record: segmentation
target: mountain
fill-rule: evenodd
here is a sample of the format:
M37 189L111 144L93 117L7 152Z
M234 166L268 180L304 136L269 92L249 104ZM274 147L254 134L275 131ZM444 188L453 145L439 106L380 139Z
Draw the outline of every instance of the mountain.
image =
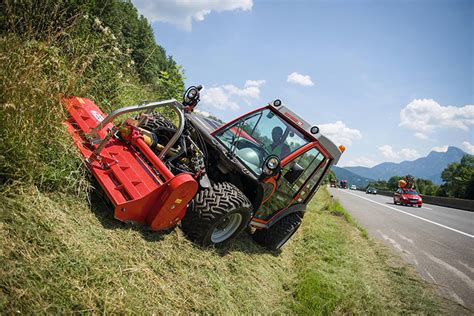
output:
M456 147L450 146L446 152L440 152L432 151L425 157L419 158L413 161L404 161L400 163L385 162L371 168L365 167L343 167L345 169L363 177L380 180L387 180L391 177L397 175L401 176L403 175L410 174L418 178L428 179L437 184L442 184L441 173L448 165L454 162L459 162L466 153L462 150Z
M347 180L348 182L348 186L352 185L353 184L357 186L357 187L361 187L363 188L367 186L369 182L375 181L372 179L368 179L370 178L363 177L350 171L345 168L338 167L333 165L332 169L336 175L336 176L339 181L342 180Z

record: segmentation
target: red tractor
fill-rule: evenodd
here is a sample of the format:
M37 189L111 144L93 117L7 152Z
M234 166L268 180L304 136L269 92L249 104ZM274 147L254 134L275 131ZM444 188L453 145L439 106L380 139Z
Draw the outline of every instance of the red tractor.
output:
M318 127L310 125L276 99L266 106L255 110L224 125L194 113L193 108L198 104L200 87L191 87L186 92L182 104L174 100L170 100L126 107L114 111L107 115L88 98L70 97L63 99L69 115L66 125L89 168L113 205L115 218L124 222L134 222L150 226L152 230L166 230L174 227L181 221L182 230L192 240L202 245L221 245L233 239L249 225L254 227L252 237L259 244L269 249L279 249L298 229L308 204L330 167L339 160L343 151L320 133ZM168 107L174 110L178 117L176 125L156 110L161 107ZM112 121L120 115L138 113L117 124Z

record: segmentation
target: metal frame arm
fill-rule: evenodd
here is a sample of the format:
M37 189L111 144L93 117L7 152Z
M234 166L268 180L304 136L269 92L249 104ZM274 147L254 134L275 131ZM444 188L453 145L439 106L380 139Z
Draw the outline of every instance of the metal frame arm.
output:
M102 121L87 134L86 138L92 142L100 140L101 144L99 144L98 149L102 148L102 143L107 142L107 136L101 141L97 133L101 130L109 123L113 121L117 117L123 114L134 112L145 111L149 114L153 109L164 106L170 106L177 114L179 119L179 123L178 128L176 132L165 147L160 153L158 157L159 159L163 159L172 146L174 145L184 131L185 119L184 114L182 110L182 105L174 99L162 101L138 105L134 105L126 107L121 108L113 111ZM95 154L98 155L99 151Z

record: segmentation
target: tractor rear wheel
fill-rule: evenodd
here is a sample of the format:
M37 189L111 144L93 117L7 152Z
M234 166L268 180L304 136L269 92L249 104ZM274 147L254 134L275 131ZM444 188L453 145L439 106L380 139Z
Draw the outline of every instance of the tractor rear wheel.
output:
M292 236L297 230L301 224L301 217L296 213L291 213L280 220L269 228L267 229L260 229L256 230L252 236L255 242L266 248L270 250L277 250L281 248Z
M161 114L162 113L154 112L146 118L145 121L140 124L139 127L143 128L156 134L158 138L158 143L163 144L163 145L167 144L172 137L175 133L177 128L172 122ZM137 116L136 119L140 119Z
M237 187L230 183L225 182L213 184L211 187L200 190L194 198L181 222L184 233L192 240L204 246L214 245L217 246L223 245L240 234L248 225L251 219L252 205L248 199Z

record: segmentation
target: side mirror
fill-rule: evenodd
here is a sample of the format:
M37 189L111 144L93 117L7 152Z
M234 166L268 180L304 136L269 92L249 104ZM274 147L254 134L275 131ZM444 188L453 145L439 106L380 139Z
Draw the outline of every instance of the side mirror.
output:
M290 168L290 169L284 176L284 177L289 183L293 184L301 175L304 171L304 168L296 163Z

